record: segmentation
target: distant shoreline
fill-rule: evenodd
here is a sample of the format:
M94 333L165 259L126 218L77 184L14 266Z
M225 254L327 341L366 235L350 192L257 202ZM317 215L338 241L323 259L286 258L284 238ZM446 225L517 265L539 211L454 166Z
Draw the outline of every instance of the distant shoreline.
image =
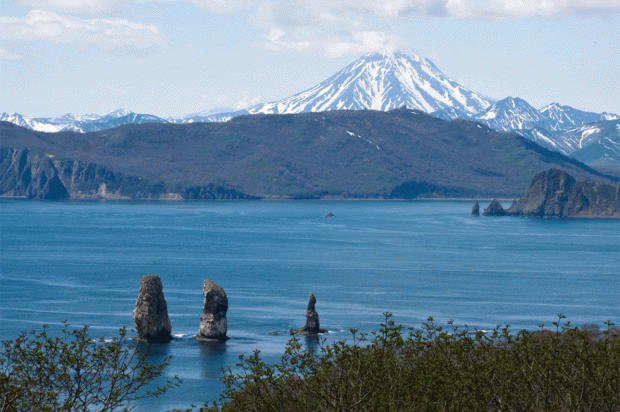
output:
M139 198L135 199L129 198L87 198L89 197L77 198L49 199L34 199L23 196L12 196L0 195L0 199L7 199L42 202L71 202L75 201L98 202L104 203L107 202L160 202L164 203L189 202L263 202L286 201L352 201L356 202L361 201L390 201L399 202L422 201L453 201L484 202L496 199L501 202L511 202L518 198L426 198L422 197L410 199L388 198L347 198L341 197L307 198L275 197L253 199L197 199L165 198L157 199Z

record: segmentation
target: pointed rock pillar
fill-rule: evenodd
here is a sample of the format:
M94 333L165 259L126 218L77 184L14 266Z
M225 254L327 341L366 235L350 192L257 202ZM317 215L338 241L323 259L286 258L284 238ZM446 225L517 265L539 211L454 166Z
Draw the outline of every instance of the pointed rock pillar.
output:
M172 340L171 331L171 325L167 311L167 304L164 298L162 283L160 279L157 275L146 275L141 278L140 291L133 314L134 324L140 340L149 343L167 343Z
M316 299L313 293L310 293L309 298L306 315L306 322L305 326L297 331L298 334L305 335L314 335L327 332L325 329L320 328L319 318L318 314L315 309Z
M479 203L476 201L473 206L472 209L472 213L471 211L472 216L479 216L480 214L479 207Z

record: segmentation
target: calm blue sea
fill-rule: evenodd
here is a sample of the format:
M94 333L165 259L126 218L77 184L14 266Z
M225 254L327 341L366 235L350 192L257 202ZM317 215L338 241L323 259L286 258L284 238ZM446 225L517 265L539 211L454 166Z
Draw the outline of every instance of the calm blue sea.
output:
M124 202L34 202L0 199L0 339L13 339L20 331L60 324L64 318L75 326L90 325L93 336L113 337L121 326L133 327L132 316L142 275L157 274L162 279L175 339L168 345L152 348L154 361L166 355L174 355L166 375L178 374L185 382L158 400L138 403L136 411L163 411L216 399L223 386L218 382L221 367L236 364L239 355L260 349L267 359L276 361L282 353L289 329L303 326L309 292L315 293L321 325L329 330L328 341L347 339L349 327L365 331L377 330L386 310L393 313L396 323L417 327L431 315L441 325L452 318L456 324L484 330L509 323L512 329L535 329L541 322L550 326L561 312L574 324L593 323L601 325L608 319L620 324L620 222L597 220L548 220L502 217L470 217L471 201L298 201L134 203ZM191 339L198 330L203 301L202 281L209 278L224 288L229 298L228 324L230 340L223 344L204 344Z

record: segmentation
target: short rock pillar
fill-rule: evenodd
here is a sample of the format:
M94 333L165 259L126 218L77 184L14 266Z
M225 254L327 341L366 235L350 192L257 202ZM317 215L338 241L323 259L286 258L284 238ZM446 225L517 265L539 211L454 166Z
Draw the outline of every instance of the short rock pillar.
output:
M228 302L227 297L223 289L214 282L210 280L205 280L203 284L204 305L203 314L200 319L200 329L195 339L205 341L221 341L229 339L226 335L227 329L227 322L226 313L228 309Z

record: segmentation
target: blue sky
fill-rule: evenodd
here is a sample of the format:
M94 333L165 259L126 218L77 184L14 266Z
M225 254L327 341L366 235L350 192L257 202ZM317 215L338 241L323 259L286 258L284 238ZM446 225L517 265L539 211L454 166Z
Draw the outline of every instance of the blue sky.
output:
M496 99L517 95L539 108L553 101L587 111L620 113L620 0L330 0L300 1L194 0L190 1L110 0L0 0L0 110L36 117L53 117L65 114L105 113L120 108L172 118L219 107L244 108L252 104L282 99L319 83L365 53L400 50L430 58L443 73L474 90Z

